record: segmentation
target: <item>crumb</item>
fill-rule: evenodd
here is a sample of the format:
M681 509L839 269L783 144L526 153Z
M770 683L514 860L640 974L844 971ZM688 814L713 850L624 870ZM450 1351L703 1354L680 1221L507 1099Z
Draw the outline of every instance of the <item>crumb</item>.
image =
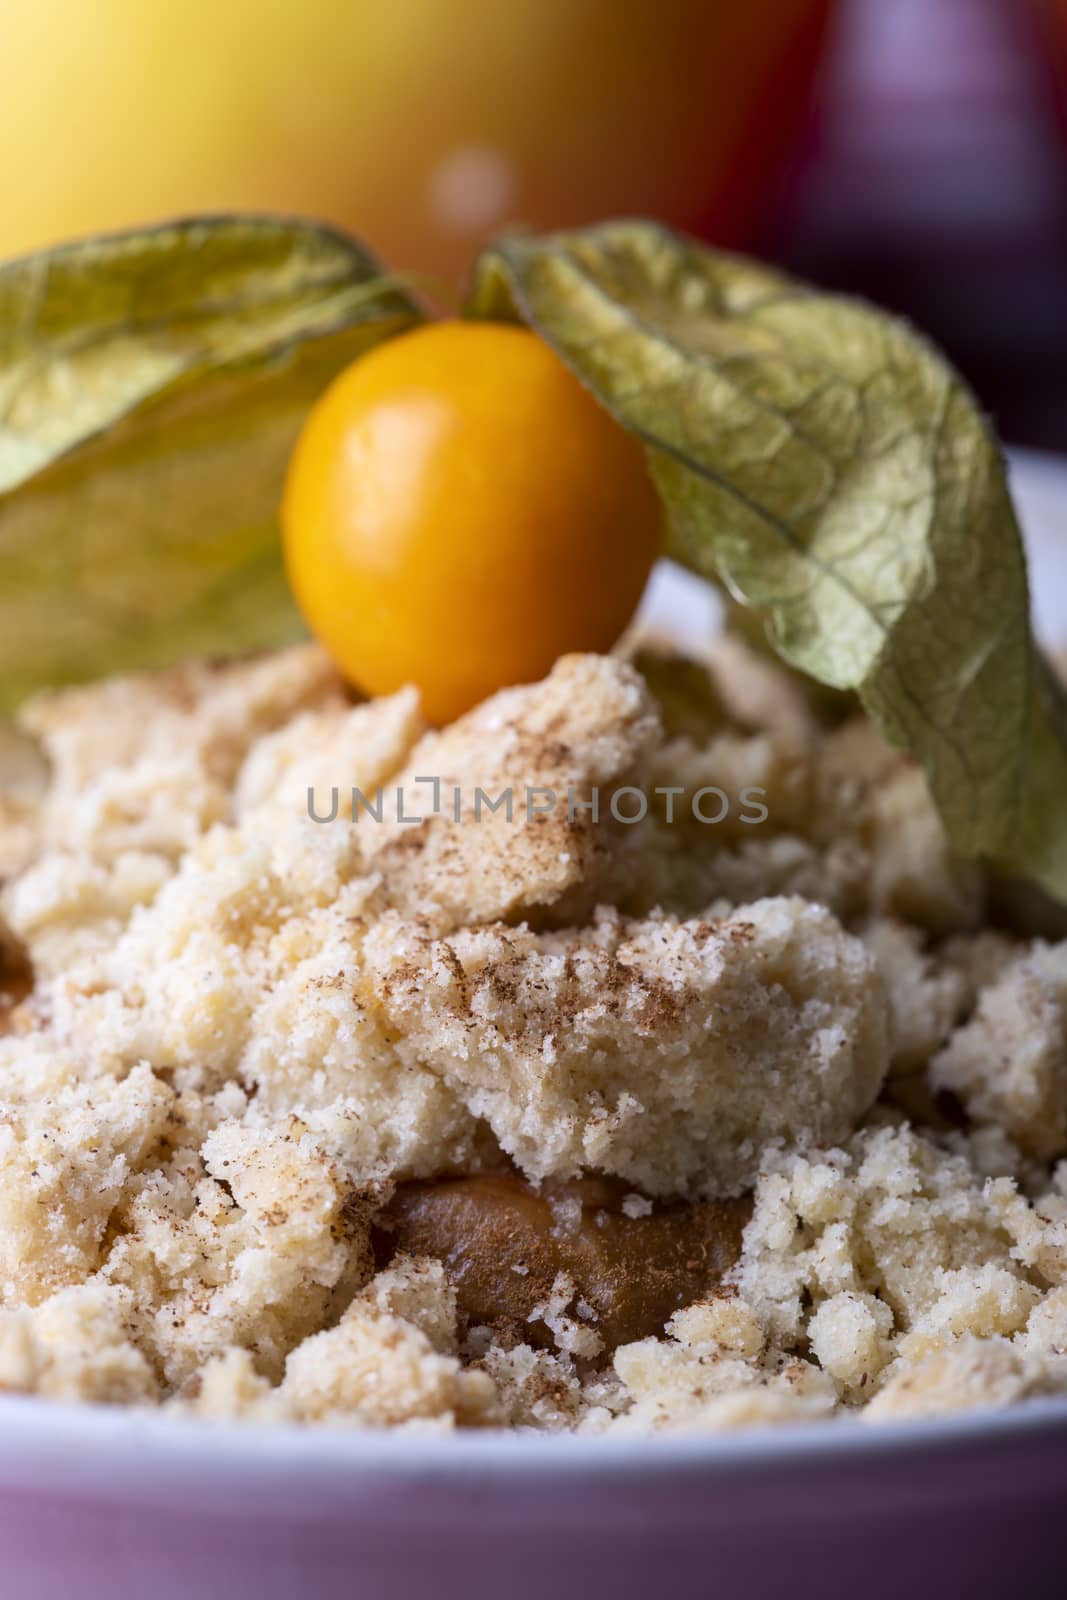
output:
M628 920L606 910L587 930L540 933L493 924L461 930L444 941L386 915L369 935L366 947L369 981L406 1065L428 1067L493 1131L501 1146L530 1178L571 1177L586 1169L620 1176L649 1195L734 1195L754 1179L762 1146L776 1138L811 1144L833 1142L854 1126L878 1093L888 1062L885 997L873 962L859 941L844 933L825 909L796 899L760 901L721 921Z
M1038 940L980 991L974 1016L959 1028L931 1064L932 1084L956 1094L975 1123L999 1128L1027 1155L1046 1162L1067 1153L1067 944L1053 946Z

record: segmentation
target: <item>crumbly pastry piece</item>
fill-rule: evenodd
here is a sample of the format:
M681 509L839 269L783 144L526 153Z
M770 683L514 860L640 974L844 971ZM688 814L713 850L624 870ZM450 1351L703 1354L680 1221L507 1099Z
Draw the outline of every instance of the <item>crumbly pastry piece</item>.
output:
M976 864L959 860L949 848L919 767L911 758L888 746L870 720L853 717L828 733L818 749L813 837L823 844L846 836L866 851L870 868L856 904L847 914L867 918L895 918L940 937L970 932L979 926L984 910L984 882Z
M1059 1195L1031 1207L1006 1179L991 1185L978 1180L966 1163L905 1127L885 1126L855 1135L847 1147L806 1156L774 1156L757 1184L754 1213L733 1279L738 1295L675 1314L663 1339L649 1339L617 1350L613 1362L634 1405L622 1408L612 1427L728 1427L756 1421L789 1421L856 1408L870 1422L1006 1403L1025 1396L1067 1388L1067 1300L1064 1289L1067 1207Z
M863 940L874 957L886 985L889 1004L889 1023L892 1076L906 1077L920 1071L943 1044L968 1007L969 989L964 973L929 950L927 937L920 928L893 919L879 918L864 929Z
M166 1066L181 1087L211 1093L236 1080L257 1097L248 1119L267 1129L293 1109L308 1117L355 1179L437 1167L469 1157L475 1141L474 1120L424 1068L403 1069L378 1017L362 999L361 940L384 904L378 877L361 876L358 828L343 820L321 827L299 813L286 824L268 800L235 826L214 828L188 855L153 905L139 912L114 947L70 969L47 990L53 1026L75 1039L92 1039L96 1055L123 1072L140 1059ZM388 766L394 763L411 710L399 697L348 713L362 727L364 781L377 777L371 754Z
M872 1423L940 1415L979 1408L998 1408L1039 1392L1044 1388L1039 1370L1007 1339L965 1336L951 1346L935 1350L913 1364L902 1364L861 1414L865 1422Z
M342 704L341 687L319 648L308 646L219 668L194 662L160 674L118 679L35 698L20 712L20 727L38 741L50 769L50 780L35 810L35 836L22 870L3 895L4 910L40 971L60 971L72 960L113 940L138 905L150 904L185 852L206 829L229 815L231 789L244 756L257 739L310 704Z
M289 1356L281 1382L274 1388L259 1374L247 1351L232 1348L210 1361L178 1395L174 1408L213 1418L241 1416L260 1421L281 1420L381 1427L403 1425L435 1429L496 1424L503 1420L494 1383L488 1373L462 1365L457 1356L455 1293L438 1263L402 1261L385 1271L353 1298L337 1324L304 1340Z
M159 1399L159 1388L150 1363L133 1339L132 1299L128 1292L95 1278L57 1292L35 1309L0 1306L0 1392L35 1393L52 1400L129 1404L153 1403Z
M874 920L897 920L934 939L971 934L980 927L985 899L982 872L950 852L919 767L909 758L887 746L869 720L853 717L819 738L810 719L777 716L759 701L745 708L765 719L757 725L714 720L702 736L674 715L679 731L654 742L638 756L631 781L648 796L648 810L636 822L608 824L599 866L588 874L584 893L574 891L559 907L566 920L585 920L599 900L639 915L658 908L689 915L721 900L732 904L792 893L828 906L845 924L859 928ZM760 675L775 670L761 661Z
M786 671L770 656L755 650L736 633L727 631L710 639L703 654L729 722L741 729L764 731L785 736L794 741L815 741L819 732L818 718L810 696L797 675Z
M132 1176L139 1169L162 1135L173 1094L145 1065L134 1068L124 1079L104 1077L84 1082L72 1060L40 1050L36 1063L40 1068L31 1085L22 1078L13 1094L5 1093L0 1114L0 1303L35 1305L56 1289L84 1281L102 1263L108 1226ZM9 1078L12 1055L0 1067L5 1079Z
M739 1300L725 1299L692 1306L670 1319L666 1339L648 1339L617 1351L614 1366L632 1403L611 1425L615 1431L646 1431L695 1426L718 1431L753 1425L815 1420L831 1415L837 1406L833 1383L811 1361L768 1354L765 1336L750 1306Z
M797 900L769 900L744 908L721 922L681 922L657 915L635 923L606 911L582 933L534 933L493 924L436 940L409 923L382 918L368 938L366 953L371 984L404 1061L429 1065L491 1127L501 1146L530 1178L570 1177L587 1168L620 1176L653 1195L734 1194L751 1184L763 1145L783 1139L802 1144L833 1142L856 1123L876 1096L888 1063L884 996L872 961L825 909Z
M366 1427L502 1426L604 1432L803 1421L855 1410L872 1422L1067 1390L1067 1166L1049 1170L1065 1143L1061 946L1012 940L985 927L982 873L951 857L917 769L854 716L826 732L793 681L751 652L724 647L707 665L569 656L541 683L500 694L448 728L428 734L412 692L354 706L314 648L234 666L185 668L38 699L22 717L47 754L51 777L38 801L0 805L0 1388L59 1398L165 1406L194 1415ZM693 797L718 787L732 802L719 824L693 814ZM611 813L620 788L649 794L637 823ZM741 790L759 794L768 816L745 822ZM499 1296L491 1256L511 1275Z
M298 1420L313 1421L339 1417L378 1426L400 1423L432 1423L439 1426L487 1424L496 1421L494 1385L486 1373L465 1369L456 1357L455 1295L438 1264L405 1263L384 1272L350 1304L337 1326L308 1340L290 1356L279 1395L288 1412Z
M431 917L442 928L518 918L552 905L592 875L607 846L594 815L592 791L600 792L603 807L661 731L654 705L639 675L626 664L607 657L565 656L539 686L498 693L447 728L422 739L395 780L409 814L424 820L405 823L394 807L384 813L382 826L366 826L367 866L382 872L391 903L405 913Z
M1010 1315L1024 1317L1035 1294L1025 1275L1012 1261L1012 1242L993 1197L964 1162L913 1130L892 1123L856 1134L845 1147L815 1156L783 1155L770 1160L757 1186L754 1213L737 1278L739 1290L753 1304L774 1339L797 1348L809 1334L809 1316L838 1295L875 1295L893 1316L892 1328L910 1333L918 1326L941 1325L968 1302L963 1275L998 1271L1016 1303ZM997 1325L990 1332L1016 1331Z
M207 1134L198 1152L180 1149L166 1165L145 1172L129 1185L115 1218L118 1231L100 1275L130 1290L139 1343L168 1387L177 1387L207 1361L234 1346L250 1351L260 1372L277 1379L289 1352L328 1320L336 1292L350 1292L371 1274L368 1240L370 1197L355 1190L294 1118L269 1135L227 1119Z
M1052 946L1040 941L1007 966L1000 977L981 991L974 1017L959 1029L931 1064L931 1082L956 1094L974 1122L1001 1128L1026 1155L1046 1162L1067 1153L1067 944Z

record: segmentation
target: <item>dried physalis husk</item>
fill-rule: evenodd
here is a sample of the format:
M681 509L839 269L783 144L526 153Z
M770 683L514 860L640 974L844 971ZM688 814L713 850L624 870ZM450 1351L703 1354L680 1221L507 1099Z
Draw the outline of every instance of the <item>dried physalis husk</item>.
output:
M288 456L308 408L332 377L365 349L417 322L419 310L357 242L329 228L288 219L252 216L195 219L66 245L0 266L0 711L9 710L33 690L125 670L165 665L190 655L233 655L286 643L304 632L283 572L277 510Z
M985 858L1067 900L1067 695L1036 647L1031 631L1025 555L998 441L966 385L944 356L901 320L863 302L815 290L759 262L720 252L647 221L615 221L543 236L516 232L489 244L474 272L468 315L520 320L540 334L622 424L643 441L664 506L667 554L721 583L732 597L767 620L771 645L789 665L834 691L854 691L892 743L910 750L922 764L950 840L961 855Z

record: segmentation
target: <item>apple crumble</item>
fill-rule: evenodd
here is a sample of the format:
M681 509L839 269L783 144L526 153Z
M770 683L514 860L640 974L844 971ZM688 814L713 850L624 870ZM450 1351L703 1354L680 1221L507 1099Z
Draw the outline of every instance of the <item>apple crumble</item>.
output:
M61 1399L164 1406L183 1414L367 1426L492 1426L610 1432L758 1424L855 1414L872 1424L1067 1389L1067 945L1001 930L981 868L951 856L918 768L845 706L813 709L785 673L730 639L698 664L649 645L617 656L565 656L543 682L502 692L439 732L424 726L414 691L354 704L315 646L224 667L200 665L36 697L18 719L45 757L39 788L11 785L0 800L0 1389Z

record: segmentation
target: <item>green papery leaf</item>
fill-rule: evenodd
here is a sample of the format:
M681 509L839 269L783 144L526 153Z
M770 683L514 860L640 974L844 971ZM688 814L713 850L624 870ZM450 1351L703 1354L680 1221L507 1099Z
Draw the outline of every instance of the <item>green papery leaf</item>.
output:
M418 309L356 242L330 229L282 219L236 217L196 220L60 247L0 267L0 709L9 709L38 687L171 662L189 654L227 655L286 643L304 631L285 582L276 514L288 455L311 401L339 370L368 347L418 321Z
M692 569L720 579L740 602L767 610L780 656L824 685L855 690L890 739L920 758L952 843L961 853L989 858L1067 900L1067 719L1062 692L1031 638L1025 558L998 445L965 385L940 354L906 324L861 302L815 292L759 264L704 248L653 225L637 221L548 236L504 238L478 263L469 314L521 319L541 334L624 425L644 440L667 511L670 555Z

